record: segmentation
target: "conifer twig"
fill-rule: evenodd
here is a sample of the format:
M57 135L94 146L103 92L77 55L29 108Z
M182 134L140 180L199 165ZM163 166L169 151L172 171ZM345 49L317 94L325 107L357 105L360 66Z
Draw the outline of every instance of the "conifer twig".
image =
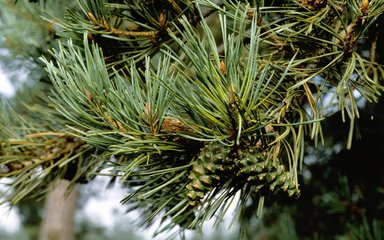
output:
M159 31L129 31L117 29L112 27L104 20L97 20L94 15L90 12L88 12L87 15L88 19L90 20L98 26L101 27L108 32L112 33L111 34L123 36L136 37L147 37L154 38L158 35Z

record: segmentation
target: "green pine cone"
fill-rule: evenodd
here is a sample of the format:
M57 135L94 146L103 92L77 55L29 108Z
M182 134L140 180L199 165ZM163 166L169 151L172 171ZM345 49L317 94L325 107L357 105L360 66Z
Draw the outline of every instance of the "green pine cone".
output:
M231 149L216 142L211 142L201 148L196 160L192 165L188 178L189 182L186 187L187 191L187 196L189 200L189 205L193 207L198 206L206 194L217 186L222 185L229 180L233 181L233 185L243 185L247 184L254 187L255 191L270 191L274 193L281 192L287 192L289 196L298 195L299 191L296 186L294 176L275 160L267 159L265 152L256 147L251 148L247 145L245 150L241 148Z
M195 162L192 164L192 168L188 178L190 181L186 187L188 191L186 195L190 201L189 205L193 206L197 206L204 197L206 193L210 191L219 183L222 178L220 177L221 173L224 169L222 165L223 160L227 157L228 149L224 147L219 143L213 142L207 144L202 148L200 150Z
M268 160L265 154L257 149L245 149L237 151L237 159L238 157L237 165L239 169L236 175L241 179L245 179L246 183L256 187L257 190L266 189L272 192L276 193L280 191L287 192L289 196L298 195L299 191L296 186L295 180L289 171L285 170L285 166L277 162L270 159Z

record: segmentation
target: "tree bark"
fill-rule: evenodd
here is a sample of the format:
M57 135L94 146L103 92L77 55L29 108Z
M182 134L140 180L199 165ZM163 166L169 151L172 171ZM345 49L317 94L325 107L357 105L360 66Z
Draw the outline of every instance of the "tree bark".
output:
M45 210L42 223L39 240L74 240L74 217L77 201L79 194L77 185L68 196L66 192L68 185L68 181L64 180L61 180L57 187L51 192L47 196L45 203L44 210Z

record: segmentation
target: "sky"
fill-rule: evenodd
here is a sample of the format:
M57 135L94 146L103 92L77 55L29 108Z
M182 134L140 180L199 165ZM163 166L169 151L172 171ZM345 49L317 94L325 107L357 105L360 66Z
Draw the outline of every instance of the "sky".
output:
M8 78L4 75L3 71L0 68L0 94L7 96L7 97L12 96L12 95L15 91L15 90Z
M17 231L19 229L20 225L19 214L16 208L12 208L7 204L3 204L1 205L0 206L0 225L2 229L6 229L11 232ZM8 180L0 179L0 188L2 188L2 185L6 183L7 181Z

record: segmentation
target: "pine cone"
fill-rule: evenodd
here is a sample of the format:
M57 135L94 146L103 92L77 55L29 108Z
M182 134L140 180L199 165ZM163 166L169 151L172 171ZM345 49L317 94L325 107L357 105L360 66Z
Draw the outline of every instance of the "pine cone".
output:
M284 165L280 164L276 161L272 161L271 159L267 159L266 155L256 149L249 149L241 152L241 159L239 162L239 167L240 169L237 175L241 178L246 179L247 183L254 186L259 190L263 188L276 193L280 191L287 192L289 196L298 195L300 191L297 189L294 177L289 171L285 170Z
M200 150L196 160L192 166L191 172L188 177L190 181L186 187L188 191L187 196L190 200L189 204L192 206L197 206L204 197L206 193L210 191L217 186L220 181L226 179L222 179L222 173L224 169L221 164L228 154L228 148L224 147L219 143L209 143Z

